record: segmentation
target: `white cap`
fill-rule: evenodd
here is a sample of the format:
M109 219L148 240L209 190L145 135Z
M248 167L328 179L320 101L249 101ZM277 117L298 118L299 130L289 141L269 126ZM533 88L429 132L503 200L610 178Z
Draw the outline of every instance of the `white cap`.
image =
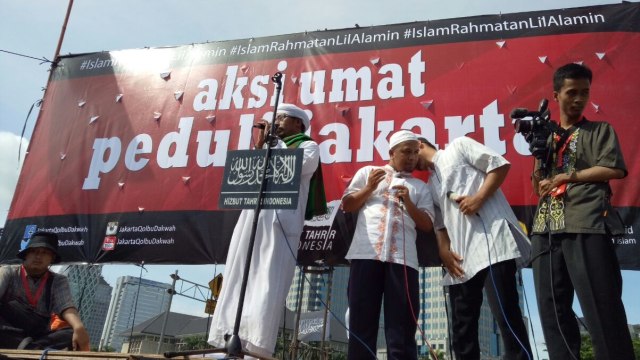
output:
M408 141L418 141L418 139L416 135L412 132L407 130L400 130L391 135L389 142L389 148L392 149L397 145L398 145L403 142Z
M310 120L306 112L302 109L292 104L282 103L278 105L276 114L285 114L289 116L301 119L306 131L309 130Z

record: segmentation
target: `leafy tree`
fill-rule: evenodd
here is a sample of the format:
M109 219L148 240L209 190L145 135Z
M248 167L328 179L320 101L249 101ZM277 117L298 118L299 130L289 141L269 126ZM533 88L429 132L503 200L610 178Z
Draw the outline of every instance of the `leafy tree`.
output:
M284 347L286 346L285 345L288 347L289 343L288 339L285 344L282 337L280 333L280 336L278 336L276 344L274 357L278 359L288 359L288 353L287 355L288 349ZM284 357L283 355L284 352Z
M197 350L206 349L210 347L205 338L204 335L198 335L194 336L191 336L183 338L182 341L184 344L182 348L182 350Z
M335 351L331 353L331 355L330 359L333 360L346 360L347 358L347 353Z
M593 346L590 335L583 335L582 334L581 339L580 358L583 360L595 360L595 355L593 350Z
M115 352L115 349L113 347L106 345L102 348L101 352ZM98 352L98 348L96 347L92 347L90 350L94 352Z
M580 355L582 360L596 360L592 342L590 336L584 334L581 338L582 342L581 343ZM640 338L636 338L632 340L632 344L634 349L635 358L640 359Z
M444 360L446 355L444 351L437 349L434 350L434 351L438 360ZM419 360L433 360L430 353L426 353L428 354L422 355L419 358Z

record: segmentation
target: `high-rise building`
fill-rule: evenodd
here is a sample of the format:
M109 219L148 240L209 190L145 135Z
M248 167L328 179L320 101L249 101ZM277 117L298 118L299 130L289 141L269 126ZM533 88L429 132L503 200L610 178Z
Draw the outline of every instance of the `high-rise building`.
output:
M127 340L125 332L131 330L134 326L143 322L159 314L169 310L170 295L167 290L171 288L170 284L158 282L137 277L127 276L117 278L116 286L112 295L100 343L100 348L110 347L117 351L121 351L123 342Z
M416 336L419 356L428 356L429 352L428 346L437 351L446 354L447 358L450 351L449 320L451 316L448 310L448 299L442 284L442 269L438 267L421 267L419 271L420 295L420 304L414 308L417 317L418 329ZM303 289L301 312L315 311L323 309L329 284L329 278L328 273L315 273L313 268L303 276L298 268L288 295L286 305L288 309L295 312L300 290ZM481 310L479 322L479 339L482 358L492 360L501 358L504 354L502 338L485 296ZM345 313L348 307L347 290L349 275L349 267L336 267L333 272L331 298L331 310L339 319L341 323L345 323ZM386 358L386 344L384 338L384 317L382 308L380 316L378 335L378 358L382 359ZM518 285L521 308L523 304L522 286ZM343 328L339 331L348 331Z
M92 347L98 347L103 329L112 289L101 276L102 269L102 265L65 265L60 267L59 272L67 276L69 281L72 294L81 318L90 337L90 343Z
M420 355L428 355L429 345L435 350L448 354L450 353L450 335L449 328L451 315L448 311L448 294L441 284L442 280L442 269L433 267L421 268L419 273L421 310L418 320L419 329L416 337ZM480 351L482 359L492 360L502 358L504 354L504 348L500 331L491 311L485 293L483 300L478 327ZM518 285L519 301L521 309L523 308L523 292L522 285ZM424 337L420 330L424 331ZM525 317L525 325L527 320Z
M332 316L337 321L331 321L331 325L329 335L332 340L332 348L336 351L346 353L346 349L345 336L347 331L345 328L345 314L348 307L347 296L347 288L349 276L349 267L343 267L328 268L322 267L307 267L306 272L301 272L299 266L295 272L294 278L286 300L286 307L293 312L297 312L298 299L302 293L301 304L301 313L324 310L325 304L329 303L330 311L327 315L327 323Z
M101 275L97 282L93 306L93 310L87 317L83 319L91 340L91 347L98 348L106 320L113 288L106 282Z
M303 312L308 312L312 311L323 310L327 300L328 291L331 280L330 309L341 322L344 322L345 314L348 306L347 297L347 287L349 275L349 267L336 267L331 270L327 268L309 268L305 273L301 273L300 267L296 268L294 278L286 300L286 305L288 309L295 312L301 288L303 291L301 310Z
M449 326L446 301L444 290L441 284L442 280L442 269L438 267L421 267L419 270L419 285L420 311L418 316L418 330L416 336L418 347L418 353L421 355L428 355L429 351L428 345L433 349L443 352L448 352L449 346L449 336L448 332Z

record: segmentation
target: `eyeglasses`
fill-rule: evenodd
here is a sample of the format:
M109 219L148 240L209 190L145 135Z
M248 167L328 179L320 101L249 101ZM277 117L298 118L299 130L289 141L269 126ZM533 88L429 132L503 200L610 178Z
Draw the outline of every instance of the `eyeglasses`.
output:
M289 116L290 115L284 114L280 113L282 114L278 114L275 119L277 121L282 121L288 117L291 117Z

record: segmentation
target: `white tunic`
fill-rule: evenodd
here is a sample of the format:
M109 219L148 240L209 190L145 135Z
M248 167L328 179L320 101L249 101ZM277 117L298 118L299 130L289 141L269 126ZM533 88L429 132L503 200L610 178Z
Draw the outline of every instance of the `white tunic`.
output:
M458 204L447 197L447 193L451 191L459 195L469 196L475 194L483 183L487 173L508 163L508 161L491 149L467 137L461 137L454 140L443 150L437 151L433 159L435 169L429 180L429 185L437 213L442 212L436 218L434 226L437 230L446 227L451 241L451 249L463 258L462 267L466 275L459 279L454 279L448 273L443 279L444 286L462 283L470 279L481 270L492 264L515 258L519 267L524 266L530 257L531 247L530 242L522 230L516 217L500 188L485 202L476 215L465 215L460 212Z
M281 321L286 297L294 275L298 245L304 224L304 217L309 190L310 179L319 165L319 149L316 142L306 141L299 146L304 152L298 205L296 210L260 210L244 305L240 324L239 335L245 349L266 356L271 356L275 348L279 322ZM233 333L240 291L255 210L243 210L234 229L225 266L223 285L213 317L208 343L217 347L225 346L224 335ZM285 144L280 141L277 148L286 148Z
M418 209L426 212L431 219L433 219L434 210L431 196L425 183L407 173L396 172L391 166L387 165L382 168L387 172L385 178L379 183L377 188L366 201L359 211L357 223L352 242L346 257L348 259L367 259L406 265L417 270L418 264L415 223L405 210L401 209L398 199L394 196L392 187L396 185L403 185L407 187L411 199ZM380 167L366 166L358 170L342 197L365 188L370 172Z

